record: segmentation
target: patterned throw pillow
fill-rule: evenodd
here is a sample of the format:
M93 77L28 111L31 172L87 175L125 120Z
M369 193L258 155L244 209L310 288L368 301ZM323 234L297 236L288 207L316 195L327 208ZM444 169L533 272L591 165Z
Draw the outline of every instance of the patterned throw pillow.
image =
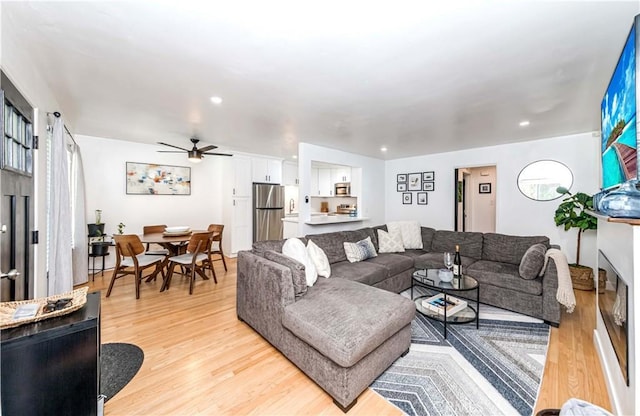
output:
M379 253L389 253L404 252L405 250L403 243L401 233L392 233L384 231L385 230L378 229L378 237Z
M343 243L346 256L348 261L352 263L362 261L377 256L375 249L370 237L367 238L354 243L345 242Z
M387 228L390 233L400 232L404 248L405 249L422 249L423 245L420 222L416 221L395 221L387 224Z

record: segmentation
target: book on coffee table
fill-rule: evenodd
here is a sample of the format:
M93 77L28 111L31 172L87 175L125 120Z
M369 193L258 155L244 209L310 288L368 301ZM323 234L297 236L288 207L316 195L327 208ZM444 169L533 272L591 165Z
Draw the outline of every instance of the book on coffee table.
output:
M437 313L440 315L444 316L446 307L447 316L451 316L467 307L467 302L461 299L448 295L446 297L446 302L444 293L441 293L422 300L422 307L429 310Z

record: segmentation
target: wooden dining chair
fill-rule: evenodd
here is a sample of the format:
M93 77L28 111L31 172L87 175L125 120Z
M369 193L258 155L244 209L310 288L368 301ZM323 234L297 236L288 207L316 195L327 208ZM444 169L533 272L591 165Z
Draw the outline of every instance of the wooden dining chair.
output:
M207 230L213 232L212 241L212 246L210 251L212 255L216 254L220 256L220 258L213 260L209 259L208 261L210 264L212 272L213 270L213 265L212 261L217 261L222 260L225 271L227 271L227 267L225 257L223 252L222 243L222 238L223 234L224 226L223 224L210 224Z
M169 289L175 266L180 266L185 268L190 279L189 290L189 294L192 294L195 280L196 273L205 280L209 279L206 275L206 261L209 257L210 243L212 232L208 231L206 232L200 232L192 234L187 245L186 253L168 258L168 271L162 286L161 291Z
M166 225L151 225L147 226L143 226L143 234L161 233L165 231ZM170 254L168 249L163 248L154 250L150 250L150 243L146 243L146 249L145 254L152 255L159 255L166 256Z
M159 272L163 277L163 282L165 276L162 268L164 264L165 257L161 257L157 255L149 255L145 254L145 249L138 236L134 234L130 235L115 235L114 238L116 246L116 263L106 297L110 296L114 284L116 280L127 275L133 275L135 279L136 291L136 299L140 298L140 283L142 279L142 273L146 268L155 267L155 269L148 279L154 279Z

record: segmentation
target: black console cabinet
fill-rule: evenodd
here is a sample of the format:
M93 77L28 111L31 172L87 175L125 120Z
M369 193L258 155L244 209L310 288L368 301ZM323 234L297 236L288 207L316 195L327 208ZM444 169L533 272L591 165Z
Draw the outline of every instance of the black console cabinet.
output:
M70 314L2 331L0 352L1 380L1 415L97 415L100 373L100 292L88 293L87 302L83 308Z

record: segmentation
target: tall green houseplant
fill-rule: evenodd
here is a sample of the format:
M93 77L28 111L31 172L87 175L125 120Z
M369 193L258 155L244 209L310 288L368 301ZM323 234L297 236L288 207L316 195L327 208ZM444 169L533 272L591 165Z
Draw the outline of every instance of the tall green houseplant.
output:
M586 212L586 210L593 210L593 196L580 192L573 194L567 189L563 187L558 187L557 192L561 194L570 196L563 199L561 204L556 208L554 219L557 226L564 226L565 231L569 231L572 228L578 228L577 238L576 261L576 265L580 265L580 259L581 237L583 232L587 230L593 230L597 229L597 219Z

